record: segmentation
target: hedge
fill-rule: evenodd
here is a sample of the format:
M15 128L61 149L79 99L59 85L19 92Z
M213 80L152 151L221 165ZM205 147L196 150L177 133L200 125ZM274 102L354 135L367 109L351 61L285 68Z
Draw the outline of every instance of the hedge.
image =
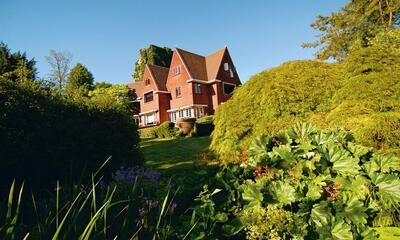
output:
M110 163L105 166L105 173L111 173L113 169L118 168L122 165L132 166L141 163L142 157L138 150L139 139L136 125L127 112L113 109L101 109L81 103L71 101L63 97L44 90L34 84L22 84L5 81L0 81L0 106L1 110L0 119L0 178L3 186L7 186L3 181L9 181L14 178L27 181L31 186L54 186L55 180L66 181L78 181L83 176L88 176L100 167L107 158L112 156Z

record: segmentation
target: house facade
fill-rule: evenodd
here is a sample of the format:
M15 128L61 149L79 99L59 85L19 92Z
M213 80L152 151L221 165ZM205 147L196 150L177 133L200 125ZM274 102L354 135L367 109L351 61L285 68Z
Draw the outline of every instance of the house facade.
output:
M153 65L146 65L143 80L128 85L136 95L135 101L139 104L139 111L134 116L140 127L156 125L166 121L176 122L177 118L199 118L204 116L213 114L219 105L227 101L235 88L241 85L241 83L227 48L226 47L207 56L203 56L186 51L178 48L174 49L172 58L170 68L166 68Z

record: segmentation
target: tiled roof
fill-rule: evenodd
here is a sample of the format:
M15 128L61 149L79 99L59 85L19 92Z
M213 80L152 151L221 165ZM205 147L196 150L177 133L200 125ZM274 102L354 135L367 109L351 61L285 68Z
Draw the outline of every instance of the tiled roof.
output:
M147 66L148 66L151 73L154 78L155 82L157 86L157 90L162 91L167 91L166 84L166 83L168 76L169 68L164 67L155 65L148 64Z
M226 47L211 54L206 57L196 54L177 48L176 49L177 53L181 56L182 60L187 68L192 79L196 79L203 80L212 80L216 79L217 74L222 61L222 58L227 48Z
M206 57L206 65L208 80L212 80L216 79L220 65L221 65L222 59L224 54L227 49L226 47L224 48L219 50L211 54Z

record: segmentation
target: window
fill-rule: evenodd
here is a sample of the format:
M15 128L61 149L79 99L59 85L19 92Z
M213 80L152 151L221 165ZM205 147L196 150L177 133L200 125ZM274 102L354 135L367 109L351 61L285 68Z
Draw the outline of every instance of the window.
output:
M204 116L204 109L202 108L195 108L194 110L194 114L196 118L200 118Z
M176 97L180 97L181 95L181 87L176 87L175 92L176 90Z
M146 79L145 82L146 87L148 85L150 85L150 79Z
M149 92L149 93L144 94L144 101L145 103L153 101L153 92Z
M228 72L230 70L229 67L229 63L224 63L224 71Z
M173 76L175 76L181 73L181 66L179 65L173 68Z
M186 117L191 117L191 109L186 109Z
M194 93L197 94L201 94L201 85L196 83L195 85L194 83Z
M223 90L224 94L229 95L234 91L235 87L235 86L236 85L232 84L223 83Z
M146 117L147 119L146 120L147 124L154 124L156 119L155 116L155 114L150 114L152 115L147 115Z

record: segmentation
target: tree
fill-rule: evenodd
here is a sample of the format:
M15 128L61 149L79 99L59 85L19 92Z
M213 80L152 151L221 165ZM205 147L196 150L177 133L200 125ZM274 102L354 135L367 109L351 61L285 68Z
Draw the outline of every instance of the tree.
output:
M36 76L36 70L35 66L36 62L33 58L28 60L25 53L17 52L11 53L11 52L7 45L2 42L0 44L0 79L8 79L13 81L17 81L23 79L35 80Z
M131 97L129 88L124 84L113 84L115 85L104 83L100 83L102 84L96 85L95 89L89 92L90 102L98 108L103 109L120 109L125 111L130 108L130 103Z
M363 46L367 46L368 42L380 32L386 31L390 29L398 27L400 23L400 1L396 0L353 0L341 8L341 10L334 12L329 16L318 16L316 20L310 25L315 29L322 32L318 40L312 43L303 44L303 47L321 47L316 54L317 58L325 60L331 58L338 60L343 60L347 56L349 49L355 45Z
M70 66L70 63L72 59L72 54L67 52L57 52L56 50L52 49L49 56L45 56L47 61L51 67L50 77L52 82L54 82L56 87L60 90L64 89L66 81Z
M135 63L135 70L133 75L135 81L140 81L142 80L146 64L152 64L165 67L169 67L172 57L173 51L169 48L166 47L162 48L154 45L150 45L148 48L144 48L140 49L140 57Z
M94 79L93 76L89 70L83 65L79 63L77 63L74 68L72 68L67 78L66 89L67 93L72 96L77 94L83 96L87 96L88 92L93 88L93 83Z

